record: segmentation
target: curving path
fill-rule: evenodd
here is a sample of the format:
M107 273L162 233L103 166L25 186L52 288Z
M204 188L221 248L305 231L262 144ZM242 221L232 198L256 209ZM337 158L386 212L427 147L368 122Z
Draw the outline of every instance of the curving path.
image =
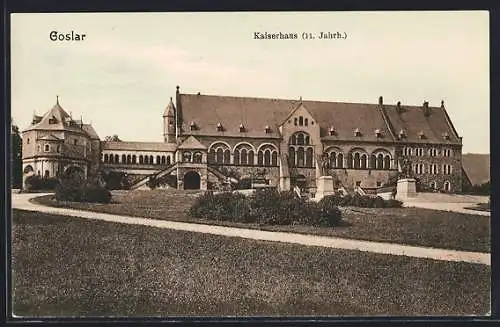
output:
M47 194L22 194L12 193L12 202L13 208L47 213L122 223L148 226L202 233L267 241L292 243L310 246L314 246L361 251L392 255L398 255L446 261L465 262L487 265L491 265L490 254L413 246L390 243L376 242L330 237L297 234L295 233L277 232L209 225L168 221L100 213L64 208L55 208L33 203L28 200L32 198Z

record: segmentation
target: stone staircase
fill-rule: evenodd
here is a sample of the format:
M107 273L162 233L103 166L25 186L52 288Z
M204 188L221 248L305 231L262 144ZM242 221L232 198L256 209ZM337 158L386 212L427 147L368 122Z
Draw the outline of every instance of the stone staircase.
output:
M139 188L142 186L146 185L146 184L151 177L158 178L160 178L170 173L175 169L177 168L177 163L173 163L168 166L160 171L146 176L142 178L130 186L130 190L134 190Z

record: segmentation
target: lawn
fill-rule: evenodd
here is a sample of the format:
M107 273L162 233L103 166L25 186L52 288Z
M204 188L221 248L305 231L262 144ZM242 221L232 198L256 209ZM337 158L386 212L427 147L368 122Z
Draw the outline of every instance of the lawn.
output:
M185 212L199 193L195 192L155 190L137 190L129 192L115 192L111 204L63 203L57 203L48 196L35 199L32 201L53 206L58 206L123 215L152 218L165 220L180 221L259 229L273 231L280 231L339 237L433 247L479 252L490 252L490 217L483 216L418 208L343 208L343 225L336 228L326 228L294 225L290 226L264 226L256 224L237 223L205 220L189 217Z
M260 241L121 224L18 210L14 210L13 221L12 253L14 313L21 316L53 316L198 315L435 315L481 315L490 310L490 267L485 265L441 261Z

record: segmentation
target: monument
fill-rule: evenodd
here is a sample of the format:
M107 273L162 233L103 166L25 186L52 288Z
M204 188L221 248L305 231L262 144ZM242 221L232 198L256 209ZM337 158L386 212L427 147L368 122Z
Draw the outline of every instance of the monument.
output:
M327 174L330 168L330 165L328 156L325 152L320 159L321 175L317 180L317 188L315 196L315 200L318 201L324 197L329 195L333 195L335 194L334 190L333 177Z
M395 198L398 200L403 201L417 196L416 187L416 180L413 178L411 170L411 164L409 160L405 157L400 165L400 175L397 182L396 194Z

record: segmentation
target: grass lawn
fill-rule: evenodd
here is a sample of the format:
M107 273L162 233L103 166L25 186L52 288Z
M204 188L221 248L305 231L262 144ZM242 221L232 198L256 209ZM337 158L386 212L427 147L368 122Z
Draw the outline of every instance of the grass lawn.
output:
M458 315L483 314L489 311L490 293L490 267L485 265L439 261L251 240L141 226L135 226L16 210L13 215L12 262L14 291L13 312L19 316L144 315L355 315Z
M478 252L490 252L490 217L484 216L417 208L343 208L343 225L336 228L301 226L296 225L284 226L277 226L207 220L189 217L185 212L200 192L153 190L128 191L113 192L112 204L58 203L49 196L32 199L35 202L51 206L66 207L115 214L167 220L251 228L272 231L279 231L339 237L386 242Z

